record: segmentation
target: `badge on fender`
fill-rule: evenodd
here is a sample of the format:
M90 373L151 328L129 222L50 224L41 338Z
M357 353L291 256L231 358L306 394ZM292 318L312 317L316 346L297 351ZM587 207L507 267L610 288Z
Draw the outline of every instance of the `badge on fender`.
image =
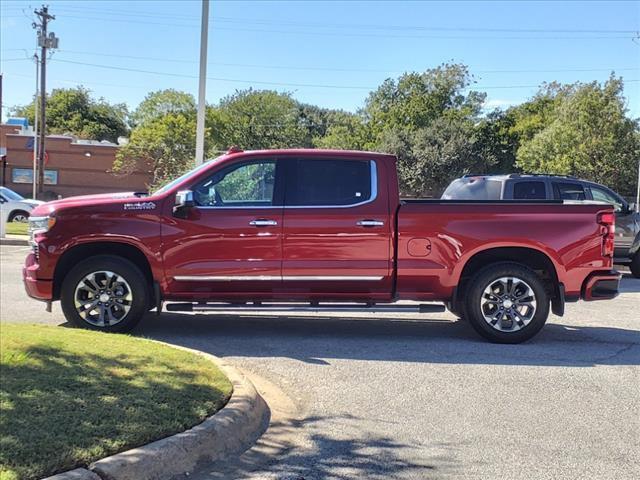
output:
M125 203L123 207L124 210L152 210L156 208L156 204L153 202L136 202L132 203Z

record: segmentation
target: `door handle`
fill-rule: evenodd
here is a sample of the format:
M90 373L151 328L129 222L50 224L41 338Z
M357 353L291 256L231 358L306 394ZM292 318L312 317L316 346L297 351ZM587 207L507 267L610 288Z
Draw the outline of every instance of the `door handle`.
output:
M369 227L381 226L385 225L383 221L369 219L365 219L357 222L357 226Z
M260 227L263 226L277 226L278 222L274 220L264 219L257 219L249 222L249 225L254 226Z

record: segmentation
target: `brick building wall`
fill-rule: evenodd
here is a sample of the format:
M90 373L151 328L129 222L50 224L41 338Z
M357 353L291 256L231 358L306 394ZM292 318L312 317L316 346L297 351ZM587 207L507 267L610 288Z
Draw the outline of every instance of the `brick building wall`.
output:
M45 168L45 199L90 194L129 191L144 191L151 180L150 168L140 164L131 174L118 174L113 171L113 164L119 146L109 143L75 141L72 137L51 135L47 137L45 142L47 157ZM32 197L33 135L10 133L3 128L0 136L5 137L6 149L5 159L2 166L2 185L7 187L27 197Z

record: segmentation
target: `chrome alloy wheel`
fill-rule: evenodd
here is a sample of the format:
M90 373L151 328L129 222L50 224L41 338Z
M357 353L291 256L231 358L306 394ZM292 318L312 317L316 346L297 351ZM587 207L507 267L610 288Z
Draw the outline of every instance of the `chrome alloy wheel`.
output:
M124 278L111 271L97 271L88 274L79 282L75 289L74 300L76 311L85 321L95 326L103 327L117 324L125 318L131 309L133 297L131 288Z
M502 332L514 332L520 330L530 323L536 313L536 296L530 285L520 278L510 276L496 279L487 285L480 300L481 311L485 321L493 328Z

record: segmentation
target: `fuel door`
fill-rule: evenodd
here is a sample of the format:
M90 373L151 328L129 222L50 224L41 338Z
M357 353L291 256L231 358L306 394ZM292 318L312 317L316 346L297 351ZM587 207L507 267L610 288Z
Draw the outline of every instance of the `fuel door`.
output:
M413 257L423 257L428 256L431 252L431 240L424 238L413 238L408 242L407 246L408 254Z

